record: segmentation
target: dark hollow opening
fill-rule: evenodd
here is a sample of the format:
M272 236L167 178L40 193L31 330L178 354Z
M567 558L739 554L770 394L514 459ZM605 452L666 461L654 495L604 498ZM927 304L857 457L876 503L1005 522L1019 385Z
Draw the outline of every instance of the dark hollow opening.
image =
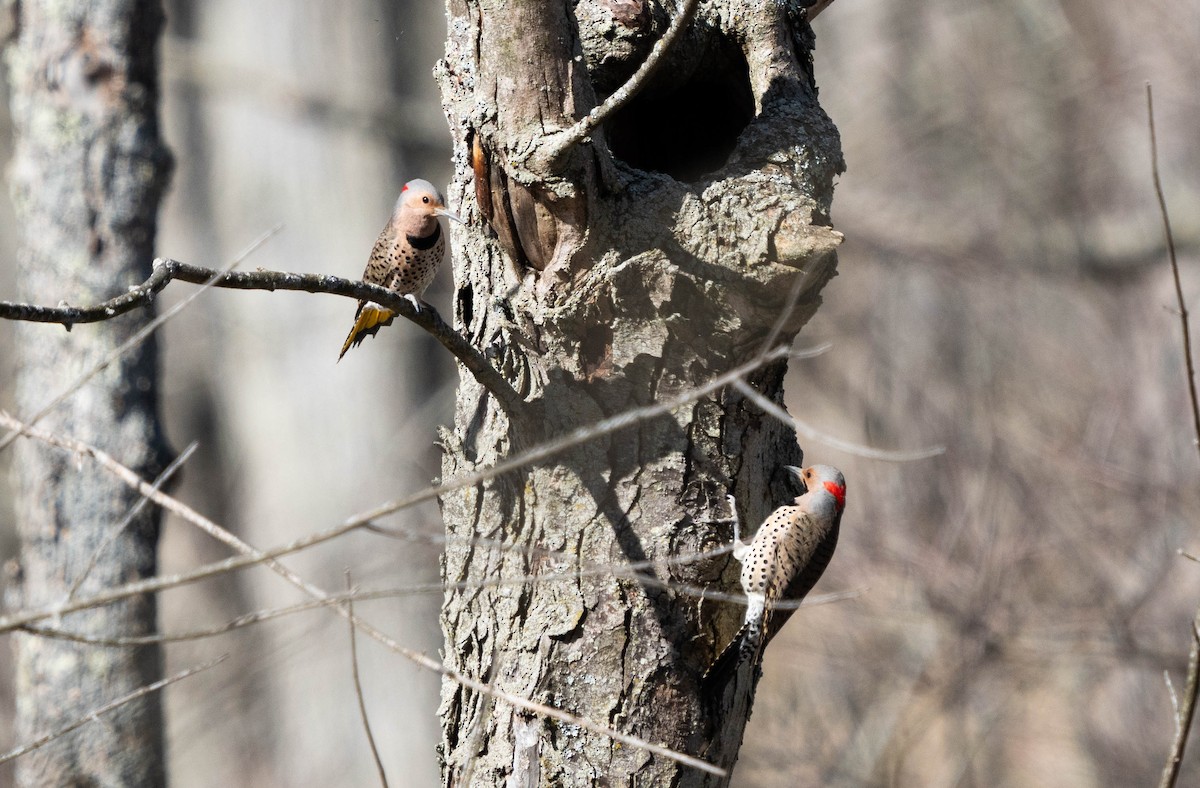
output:
M754 102L749 81L748 66L739 46L723 39L713 42L692 73L680 84L673 83L669 68L610 120L606 128L607 142L614 156L636 168L664 173L684 182L694 181L722 167L734 149L738 136L754 117Z
M600 324L592 327L586 332L580 344L580 362L585 375L589 380L597 376L602 376L611 369L612 361L612 353L613 331L609 325Z

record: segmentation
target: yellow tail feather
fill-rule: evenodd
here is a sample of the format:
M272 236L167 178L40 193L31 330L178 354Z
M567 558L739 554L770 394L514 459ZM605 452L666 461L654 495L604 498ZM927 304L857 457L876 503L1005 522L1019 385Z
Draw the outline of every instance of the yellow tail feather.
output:
M338 362L351 347L358 345L368 336L375 335L381 327L390 325L396 316L395 312L381 307L375 304L360 304L355 323L344 343L338 358Z

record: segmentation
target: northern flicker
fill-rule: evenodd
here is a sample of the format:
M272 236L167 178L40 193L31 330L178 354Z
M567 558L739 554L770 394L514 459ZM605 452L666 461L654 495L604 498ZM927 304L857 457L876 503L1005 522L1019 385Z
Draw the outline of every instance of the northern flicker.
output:
M437 217L442 216L461 222L458 216L447 209L443 198L436 188L426 180L416 179L405 184L397 201L391 217L375 243L362 278L366 282L383 286L402 294L420 311L421 305L419 299L433 280L445 253L446 239ZM338 361L348 350L393 321L396 313L376 303L359 300L354 325L339 354Z
M747 598L747 607L742 627L705 673L702 683L709 688L722 687L740 666L748 663L756 665L765 647L794 611L795 607L774 608L780 601L799 602L813 587L829 563L836 546L841 518L845 503L845 480L839 469L826 465L814 465L802 470L792 466L784 466L804 483L806 492L795 499L793 504L779 507L766 518L749 544L740 541L735 509L733 556L743 564L740 581Z

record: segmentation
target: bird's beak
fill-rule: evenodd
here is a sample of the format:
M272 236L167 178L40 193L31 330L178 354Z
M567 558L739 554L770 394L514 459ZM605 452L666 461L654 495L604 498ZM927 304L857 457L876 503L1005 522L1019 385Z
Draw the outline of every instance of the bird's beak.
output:
M434 216L444 216L452 220L465 225L465 221L460 218L457 214L444 207L439 207L434 210Z
M807 486L804 481L802 469L795 466L783 466L787 471L794 475L807 492Z

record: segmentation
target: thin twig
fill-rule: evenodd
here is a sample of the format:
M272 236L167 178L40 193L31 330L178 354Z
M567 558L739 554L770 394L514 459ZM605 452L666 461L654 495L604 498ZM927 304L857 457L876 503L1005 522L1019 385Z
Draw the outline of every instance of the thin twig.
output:
M662 37L656 42L647 58L633 75L618 89L569 129L550 138L547 142L546 161L554 162L571 148L581 142L614 113L626 105L641 89L664 56L690 22L698 5L699 0L684 0L683 6Z
M587 426L579 428L486 468L463 475L443 484L388 502L358 516L363 520L374 520L397 511L435 498L450 492L479 484L501 475L548 459L576 446L670 413L680 408L715 392L766 364L783 357L797 357L788 348L781 346L731 370L698 387L687 390L675 398L650 405L634 408Z
M370 724L362 688L359 667L357 647L356 627L350 622L349 627L349 635L352 675L360 716L369 745L383 788L388 788L388 783L385 771ZM347 594L346 608L351 617L351 622L353 617L353 599L354 591L350 571L347 567L346 572Z
M172 588L259 563L243 556L199 567L191 572L116 586L94 596L76 600L71 604L18 613L0 620L0 634L17 629L39 636L108 647L131 647L208 638L287 615L345 602L351 598L358 601L371 601L425 593L442 593L446 591L578 580L582 578L607 575L667 589L679 595L745 605L748 599L744 593L726 593L706 587L665 580L646 574L644 570L687 565L729 553L729 545L707 551L623 564L587 564L558 572L508 578L496 577L483 580L419 584L330 596L325 599L247 613L216 626L174 633L134 636L101 637L36 625L34 621L60 617L78 610L102 606L128 597ZM807 596L801 601L778 601L773 607L780 609L805 608L858 598L867 589L853 589L847 591ZM550 559L570 563L574 557L565 553L473 538L475 544L506 551L541 555ZM400 532L368 526L367 530L399 538L445 543L455 540L440 536ZM266 556L277 558L303 548L295 542L263 552ZM194 516L185 509L177 514L185 519ZM307 539L306 547L316 543ZM38 437L43 433L35 431L33 437Z
M621 579L635 579L641 584L664 588L683 596L747 605L748 598L745 594L715 591L705 587L662 580L653 576L643 575L618 565L584 572L567 572L524 576L517 578L492 578L481 581L462 581L446 584L420 584L331 595L321 600L312 600L282 607L250 612L215 626L178 632L135 636L99 636L31 623L5 625L0 632L19 630L35 636L68 641L100 647L125 648L205 639L231 633L239 629L297 613L305 612L349 601L376 601L426 593L441 593L445 591L558 582L577 581L581 578L608 574ZM866 592L865 588L807 596L801 601L782 600L773 604L772 609L809 608L859 598ZM117 586L101 600L96 597L81 599L76 609L101 606L115 601L114 595L132 596L145 590L134 591L125 586ZM48 611L38 611L35 615L41 619L53 617ZM699 560L710 554L698 554L694 560Z
M921 449L906 451L891 451L878 449L849 442L823 433L790 415L786 411L743 380L738 380L732 384L741 393L765 412L784 423L792 426L796 432L809 440L864 458L892 462L908 462L926 459L943 454L946 448L940 445Z
M1179 714L1180 710L1178 698L1175 690L1168 670L1163 670L1163 676L1170 699L1174 717L1175 729L1175 734L1177 738L1182 733Z
M362 619L353 617L355 624L371 637L395 652L474 691L492 696L509 704L570 725L575 725L627 745L632 746L714 775L725 776L727 771L708 762L612 729L583 717L579 717L556 708L539 703L475 679L445 666L426 655L404 647ZM344 607L333 608L345 616Z
M150 499L143 495L127 514L120 524L109 531L101 543L93 552L89 561L72 584L67 595L68 601L74 599L83 583L97 564L101 556L124 531L148 503ZM190 457L198 446L198 442L193 441L154 481L150 488L158 491Z
M263 558L272 560L337 537L363 525L367 520L353 520L337 527L298 539L269 553L258 556L238 555L191 571L169 576L158 576L132 582L91 596L34 610L26 610L0 617L0 633L38 621L59 616L145 593L151 593L204 579L260 563ZM223 532L222 528L187 505L148 484L135 473L101 450L78 441L54 435L21 422L0 410L0 424L21 434L90 458L147 498L188 522L210 533Z
M142 342L164 324L185 309L210 287L215 285L220 277L227 274L283 228L281 223L261 235L235 257L224 270L204 269L209 274L196 281L203 286L194 293L152 320L85 372L63 391L33 415L23 420L27 425L34 426L51 411L82 387L89 380L131 349ZM70 306L55 309L17 304L0 301L0 318L62 323L68 330L76 322L94 322L110 318L139 306L147 304L153 299L156 290L144 301L130 302L126 306L126 299L136 299L139 292L146 287L146 283L130 289L127 294L111 300L86 312L93 319L85 320L72 320L68 317L77 310ZM0 440L0 452L15 440L17 433L11 433ZM46 316L54 313L64 315L64 319L43 319L37 315ZM155 279L155 271L147 282Z
M801 270L800 274L795 277L783 308L779 313L766 338L761 344L758 355L759 359L765 361L765 355L776 346L778 340L792 316L802 294L806 288L810 270Z
M285 290L332 294L375 302L397 313L424 329L456 357L484 388L490 392L505 411L512 414L523 400L502 375L492 367L482 353L444 321L435 309L427 304L419 311L400 294L380 286L323 274L308 274L263 270L248 272L219 271L166 258L158 258L150 278L123 295L93 307L48 307L0 302L0 318L70 325L102 321L149 304L171 280L193 283L207 283L220 288L276 291Z
M188 669L140 688L94 710L77 720L53 732L40 736L33 741L18 747L0 756L0 765L41 747L75 730L109 712L169 685L211 668L225 660L229 655L223 655L214 660Z
M1200 685L1200 615L1199 609L1192 623L1192 642L1189 655L1187 675L1183 696L1183 704L1178 706L1174 715L1176 732L1167 763L1164 768L1160 781L1160 788L1174 788L1177 782L1182 764L1186 743L1194 719Z
M1188 388L1192 409L1195 445L1200 452L1200 398L1198 398L1192 354L1187 305L1183 292L1173 236L1158 166L1157 146L1151 85L1147 82L1146 91L1153 182L1161 213L1167 242L1168 254L1173 276L1181 324ZM1198 609L1192 625L1192 643L1189 655L1187 675L1182 704L1175 710L1176 732L1160 782L1160 788L1173 788L1177 782L1200 691L1200 631L1196 628L1200 620L1200 609Z
M1161 213L1177 301L1183 344L1183 351L1191 405L1196 448L1200 453L1200 402L1195 381L1195 372L1191 344L1190 328L1188 318L1189 314L1182 286L1174 239L1159 172L1151 85L1147 83L1146 88L1153 182Z
M142 647L148 645L200 640L216 637L252 625L288 615L346 602L349 598L346 594L332 595L326 600L310 600L285 607L256 611L235 618L216 626L173 633L133 636L99 636L30 623L15 627L20 631L35 636L78 643L97 647L118 648ZM376 598L372 592L357 592L357 598L364 599Z

